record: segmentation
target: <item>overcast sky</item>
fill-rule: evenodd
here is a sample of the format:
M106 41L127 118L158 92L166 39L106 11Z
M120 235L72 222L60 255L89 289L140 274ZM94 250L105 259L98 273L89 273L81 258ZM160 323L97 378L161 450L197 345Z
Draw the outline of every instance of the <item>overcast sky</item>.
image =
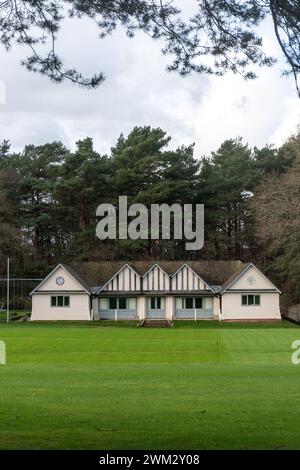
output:
M60 35L59 50L67 59L67 65L77 67L87 76L99 71L106 73L106 81L96 90L84 90L69 83L53 84L48 79L26 71L19 63L26 52L26 48L15 48L8 53L0 49L0 79L6 84L6 105L0 105L0 140L9 139L14 150L19 150L29 143L40 144L59 139L72 150L76 140L88 136L94 139L96 151L107 154L121 132L126 134L136 125L159 126L172 136L172 147L184 144L196 143L195 155L199 157L217 149L224 139L240 136L252 146L262 146L266 143L281 144L291 133L295 132L300 119L300 107L292 78L281 78L282 63L270 69L259 70L260 77L252 82L246 82L240 77L229 74L221 78L193 75L183 78L173 73L166 72L167 58L160 54L160 44L141 34L133 40L127 39L121 31L104 41L98 40L96 27L86 21L66 22L64 32ZM279 51L271 33L271 28L265 28L265 41L268 52L279 55Z

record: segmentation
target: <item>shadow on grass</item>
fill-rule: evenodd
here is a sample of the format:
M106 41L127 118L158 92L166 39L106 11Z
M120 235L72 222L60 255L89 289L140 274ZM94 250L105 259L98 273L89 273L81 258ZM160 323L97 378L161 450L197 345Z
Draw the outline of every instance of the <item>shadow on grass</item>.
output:
M267 322L225 322L202 320L196 322L194 321L175 320L173 323L173 329L252 329L256 328L261 329L271 329L294 328L299 328L300 325L285 319L281 321ZM120 321L116 322L107 320L101 320L99 321L38 321L32 322L30 321L18 323L12 321L6 326L29 327L48 327L60 325L76 327L99 328L128 328L135 329L140 326L138 321ZM0 324L6 324L3 320Z

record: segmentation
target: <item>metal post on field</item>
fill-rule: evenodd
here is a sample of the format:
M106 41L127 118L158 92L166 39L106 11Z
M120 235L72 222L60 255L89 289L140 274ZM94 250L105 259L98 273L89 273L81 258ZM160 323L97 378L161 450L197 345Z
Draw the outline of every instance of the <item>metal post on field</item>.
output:
M195 323L197 320L197 311L196 307L194 311L195 317Z
M115 309L115 322L117 322L117 309Z
M10 260L8 257L7 262L7 313L7 323L9 323L9 312L10 294Z

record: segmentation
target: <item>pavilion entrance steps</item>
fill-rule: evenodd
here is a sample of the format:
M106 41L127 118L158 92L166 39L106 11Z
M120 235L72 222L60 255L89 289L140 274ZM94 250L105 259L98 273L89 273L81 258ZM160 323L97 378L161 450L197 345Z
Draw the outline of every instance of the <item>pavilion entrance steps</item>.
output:
M142 320L139 325L141 327L161 328L166 327L171 327L173 326L173 322L169 320L165 319L144 319L146 320Z

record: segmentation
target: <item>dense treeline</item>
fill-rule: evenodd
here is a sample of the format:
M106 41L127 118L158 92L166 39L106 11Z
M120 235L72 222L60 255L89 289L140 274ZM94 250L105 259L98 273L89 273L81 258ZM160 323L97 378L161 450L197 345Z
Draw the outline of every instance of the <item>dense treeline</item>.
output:
M21 153L12 153L9 142L5 141L0 145L0 260L2 272L8 255L12 258L14 272L20 274L41 275L58 261L70 262L76 259L137 259L141 258L200 259L233 259L252 260L272 275L274 280L284 287L289 302L299 300L300 292L296 289L300 281L300 188L300 134L291 138L279 149L269 146L252 149L239 138L225 141L217 151L208 156L200 158L194 154L194 145L182 146L173 151L169 149L170 138L160 128L137 127L126 137L121 135L109 155L101 155L94 150L92 138L77 141L74 153L58 141L39 146L27 145ZM140 202L146 205L153 203L205 203L205 246L199 252L185 252L183 242L176 240L101 241L95 236L97 206L104 202L117 203L119 195L127 195L129 204Z

